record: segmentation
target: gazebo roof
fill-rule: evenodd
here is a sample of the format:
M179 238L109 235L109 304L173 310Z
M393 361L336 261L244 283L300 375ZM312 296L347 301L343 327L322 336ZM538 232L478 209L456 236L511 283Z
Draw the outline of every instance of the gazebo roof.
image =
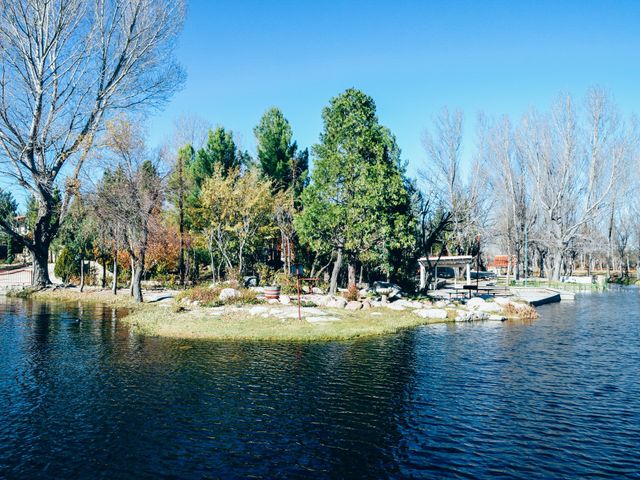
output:
M432 265L436 263L438 267L463 267L470 264L474 262L475 256L442 256L441 257L435 256L423 257L417 260L419 263L428 268L430 262Z

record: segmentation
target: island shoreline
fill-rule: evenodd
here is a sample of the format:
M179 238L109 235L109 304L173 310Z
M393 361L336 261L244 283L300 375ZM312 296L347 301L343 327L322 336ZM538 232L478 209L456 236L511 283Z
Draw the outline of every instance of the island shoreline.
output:
M20 297L38 301L91 304L125 309L129 312L119 320L135 333L144 336L189 340L193 339L219 341L275 341L306 342L343 341L394 334L409 329L425 325L458 323L455 314L460 311L460 306L447 309L447 318L423 318L411 310L396 310L385 308L351 311L343 309L321 307L301 308L307 318L297 319L297 306L270 305L264 303L253 305L231 305L212 307L191 304L186 307L171 297L137 304L125 289L119 296L106 289L86 289L82 293L78 289L60 288L38 290L23 290L21 294L9 293L9 297ZM524 317L511 315L507 320L519 320ZM282 317L270 316L274 310Z

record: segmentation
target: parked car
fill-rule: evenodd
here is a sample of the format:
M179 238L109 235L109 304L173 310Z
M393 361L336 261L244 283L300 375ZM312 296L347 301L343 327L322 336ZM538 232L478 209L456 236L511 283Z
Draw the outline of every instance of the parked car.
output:
M471 271L470 274L470 278L476 280L474 279L483 280L492 280L497 278L496 274L494 272L484 271Z

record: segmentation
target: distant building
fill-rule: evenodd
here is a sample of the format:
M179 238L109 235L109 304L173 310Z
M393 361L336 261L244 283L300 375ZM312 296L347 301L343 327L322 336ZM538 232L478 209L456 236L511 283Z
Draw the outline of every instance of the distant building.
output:
M27 253L20 244L14 241L12 242L9 236L0 231L0 262L4 262L10 257L14 259L21 255L26 256ZM25 216L16 216L14 219L15 230L22 235L26 235L29 231Z
M493 260L487 264L488 269L498 274L505 274L510 265L512 266L515 265L515 258L513 255L511 258L511 264L509 264L509 255L495 255Z

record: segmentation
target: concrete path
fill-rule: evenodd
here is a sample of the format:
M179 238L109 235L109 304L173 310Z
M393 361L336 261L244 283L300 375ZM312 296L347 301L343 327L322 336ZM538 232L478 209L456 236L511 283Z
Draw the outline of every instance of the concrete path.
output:
M525 301L533 306L538 306L551 303L561 302L561 296L559 292L550 290L545 288L513 288L512 286L511 290L517 298Z

